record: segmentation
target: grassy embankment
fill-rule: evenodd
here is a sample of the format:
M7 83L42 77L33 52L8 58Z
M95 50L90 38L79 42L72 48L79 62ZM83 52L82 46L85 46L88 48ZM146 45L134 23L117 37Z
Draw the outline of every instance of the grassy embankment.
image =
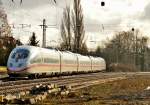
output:
M3 66L0 66L0 78L3 78L8 76L7 73L7 68Z
M74 93L70 94L71 95L64 97L60 96L52 97L54 96L49 96L48 99L45 100L39 103L40 104L53 105L150 105L150 90L145 90L149 85L150 87L150 77L148 76L133 76L133 77L129 79L116 81L98 85L92 86L79 90Z
M0 73L6 73L7 72L7 68L3 66L0 66Z

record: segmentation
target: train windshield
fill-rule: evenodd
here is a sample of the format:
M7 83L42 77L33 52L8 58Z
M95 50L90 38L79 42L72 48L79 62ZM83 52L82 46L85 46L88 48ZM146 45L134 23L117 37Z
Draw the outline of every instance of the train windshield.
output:
M28 57L29 53L30 52L26 49L18 49L12 54L11 58L14 59L14 58L17 59L26 59Z

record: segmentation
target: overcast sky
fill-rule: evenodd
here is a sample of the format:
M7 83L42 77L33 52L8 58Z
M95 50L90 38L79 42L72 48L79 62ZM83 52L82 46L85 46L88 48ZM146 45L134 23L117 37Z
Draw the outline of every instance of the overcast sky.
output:
M97 44L101 44L100 42L109 38L113 35L113 33L117 32L121 30L128 30L132 28L132 27L140 29L140 30L143 34L148 36L150 27L150 0L81 0L81 2L83 10L85 26L86 36L87 42L89 47L93 47L97 45ZM42 40L42 30L39 26L44 18L47 20L47 24L50 25L55 25L56 27L47 29L47 44L56 44L60 39L60 22L62 18L62 16L63 8L67 5L73 6L72 5L72 0L56 0L58 4L56 4L50 0L23 0L23 2L20 6L19 0L14 0L15 2L16 3L9 2L12 0L1 0L3 4L3 6L8 16L9 25L10 24L14 24L16 28L13 28L13 34L16 38L20 38L22 42L27 42L29 37L33 31L35 32L37 36L40 41ZM19 27L21 27L22 26L18 24L31 24L31 27L27 27L23 29ZM101 1L105 1L105 5L103 8L101 5ZM91 41L97 41L97 43L89 42ZM51 41L54 40L56 41Z

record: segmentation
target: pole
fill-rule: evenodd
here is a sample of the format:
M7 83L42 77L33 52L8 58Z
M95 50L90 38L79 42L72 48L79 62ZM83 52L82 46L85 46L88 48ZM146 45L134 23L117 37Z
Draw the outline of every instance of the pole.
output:
M46 21L47 20L43 19L43 46L41 47L46 47Z
M137 65L137 53L138 55L137 46L137 32L136 35L136 50L135 63L136 67Z
M43 30L43 34L42 45L43 48L46 47L46 27L47 29L46 21L47 20L43 19L43 24L39 26L41 26Z
M55 28L56 25L46 25L46 19L43 19L43 24L38 26L42 26L41 27L43 31L43 33L42 46L43 48L46 47L46 29L48 28ZM51 27L49 27L49 26L50 26Z
M135 33L135 29L133 27L132 29L133 34L135 37L135 47L134 60L134 64L136 67L137 63L137 33Z

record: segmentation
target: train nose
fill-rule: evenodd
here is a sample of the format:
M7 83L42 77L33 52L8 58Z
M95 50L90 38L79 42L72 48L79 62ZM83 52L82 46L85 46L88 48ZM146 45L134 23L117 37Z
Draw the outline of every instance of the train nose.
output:
M9 69L14 71L20 69L24 68L26 66L25 63L17 62L10 62L9 61L8 66Z
M15 59L15 62L18 62L18 59Z
M9 67L13 67L13 64L11 63L9 63Z
M23 63L22 63L18 64L19 69L21 67L23 67Z

